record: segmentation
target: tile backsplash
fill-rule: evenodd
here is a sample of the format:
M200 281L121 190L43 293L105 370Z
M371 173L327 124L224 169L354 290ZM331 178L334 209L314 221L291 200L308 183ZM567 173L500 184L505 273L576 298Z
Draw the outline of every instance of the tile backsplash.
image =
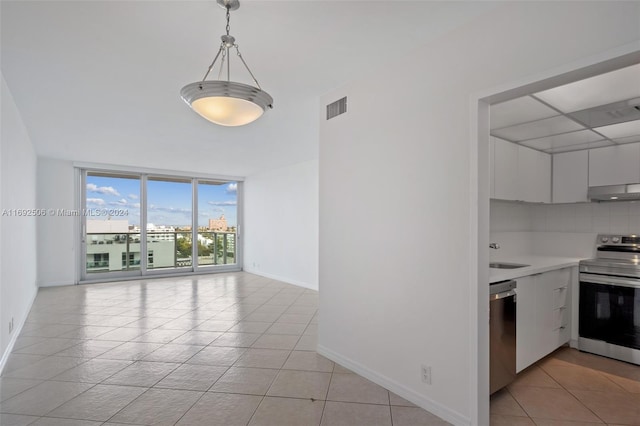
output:
M490 220L491 232L520 231L595 233L640 233L640 201L591 203L555 204L537 204L496 200L491 200L490 207Z

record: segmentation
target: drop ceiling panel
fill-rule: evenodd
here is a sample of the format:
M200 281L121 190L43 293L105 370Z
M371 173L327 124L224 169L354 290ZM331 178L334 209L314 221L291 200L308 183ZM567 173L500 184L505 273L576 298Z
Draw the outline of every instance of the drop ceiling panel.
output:
M608 138L613 139L623 138L640 135L640 120L635 120L637 121L632 121L621 123L600 127L594 129Z
M512 141L521 141L540 138L584 129L584 127L564 116L556 116L536 121L498 129L490 131L492 135L498 137Z
M634 135L636 136L632 136L621 138L617 138L613 141L619 144L625 144L629 143L640 142L640 135Z
M544 151L551 154L556 153L574 151L611 146L615 144L607 139L602 141L593 142L585 144L574 145L559 147Z
M582 130L573 132L536 139L526 141L521 144L538 150L545 150L575 145L579 145L591 142L605 140L602 136L590 130Z
M597 106L625 100L640 96L640 64L635 65L551 89L534 94L537 97L565 113L572 112Z
M491 129L497 129L522 123L534 121L550 117L557 115L557 111L550 108L532 97L526 96L491 106L490 114L491 120Z

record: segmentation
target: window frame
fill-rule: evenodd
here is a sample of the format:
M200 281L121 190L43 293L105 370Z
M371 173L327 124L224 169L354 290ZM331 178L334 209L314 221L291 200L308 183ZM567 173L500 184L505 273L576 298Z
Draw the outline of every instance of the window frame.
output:
M189 275L207 273L234 272L243 270L243 248L241 232L243 220L243 190L244 178L230 176L208 175L195 175L162 170L144 169L136 171L122 167L85 164L74 164L79 178L79 188L77 200L77 207L80 212L87 208L87 176L94 174L117 177L140 179L140 265L137 269L87 273L87 253L86 224L87 219L86 215L80 215L78 236L76 243L80 259L78 266L78 283L86 283L141 278L147 276ZM192 193L192 224L191 228L192 248L192 265L187 267L149 268L149 251L147 245L147 181L149 177L183 182L190 181ZM202 182L218 182L222 185L229 183L237 183L236 204L237 221L235 239L235 264L210 264L202 265L198 264L198 221L198 183Z

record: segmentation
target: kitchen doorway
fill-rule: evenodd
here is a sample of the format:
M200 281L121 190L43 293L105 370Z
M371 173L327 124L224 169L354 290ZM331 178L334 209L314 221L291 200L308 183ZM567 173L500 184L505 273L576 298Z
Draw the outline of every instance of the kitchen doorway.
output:
M585 79L640 63L640 51L637 44L631 44L579 61L511 85L488 90L473 97L471 101L472 134L470 140L471 175L477 178L475 183L472 187L470 204L478 209L472 209L470 218L471 228L477 231L473 236L476 241L472 245L472 259L477 259L474 270L478 280L471 280L472 305L470 308L477 312L476 322L472 325L471 346L477 349L476 364L471 366L477 377L477 411L480 424L489 424L489 280L489 264L490 198L492 193L490 161L491 116L490 111L492 105L496 105Z

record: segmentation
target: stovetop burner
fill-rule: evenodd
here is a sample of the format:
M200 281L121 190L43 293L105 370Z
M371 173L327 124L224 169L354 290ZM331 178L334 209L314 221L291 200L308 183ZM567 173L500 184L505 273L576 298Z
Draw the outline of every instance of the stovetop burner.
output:
M596 274L640 278L640 236L634 234L630 235L621 235L601 234L596 238L599 244L596 250L596 258L580 261L580 272L584 272Z

